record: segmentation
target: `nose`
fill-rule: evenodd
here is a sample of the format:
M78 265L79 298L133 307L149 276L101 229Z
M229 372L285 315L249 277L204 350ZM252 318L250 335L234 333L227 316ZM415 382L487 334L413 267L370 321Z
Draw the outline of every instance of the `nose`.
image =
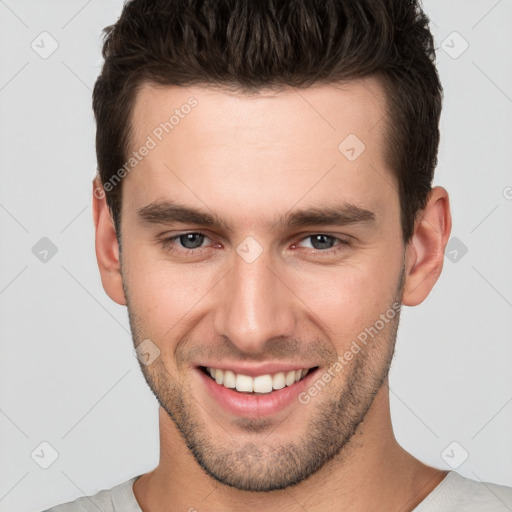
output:
M254 354L263 351L266 343L277 337L291 337L294 333L296 318L294 308L294 296L286 282L286 276L280 274L276 266L272 264L270 256L264 251L255 261L247 262L236 253L233 270L226 275L217 288L218 299L214 323L217 334L227 338L241 351Z

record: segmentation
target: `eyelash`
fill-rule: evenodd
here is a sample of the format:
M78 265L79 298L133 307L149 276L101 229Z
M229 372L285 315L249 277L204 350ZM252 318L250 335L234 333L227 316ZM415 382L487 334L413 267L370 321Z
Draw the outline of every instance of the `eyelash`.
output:
M176 249L174 242L182 236L192 234L204 236L207 240L211 238L205 233L198 231L192 231L190 232L185 232L162 239L161 244L163 248L171 253L186 255L189 254L193 254L200 255L206 247L199 247L194 249L184 248ZM350 243L346 240L324 233L318 232L319 233L314 233L301 238L299 242L309 239L317 235L322 235L334 240L336 242L333 247L326 249L316 249L312 248L313 254L335 255L341 248L350 246Z

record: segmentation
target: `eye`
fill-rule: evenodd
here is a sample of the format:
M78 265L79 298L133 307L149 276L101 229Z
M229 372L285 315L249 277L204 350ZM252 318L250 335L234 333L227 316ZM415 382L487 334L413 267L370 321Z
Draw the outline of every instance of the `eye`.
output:
M202 247L205 240L209 240L209 237L202 233L196 232L190 232L188 233L184 233L169 237L162 240L162 246L166 249L172 252L182 252L193 251Z
M187 233L180 233L169 237L163 238L160 242L164 250L176 255L203 255L208 248L219 248L223 246L212 241L206 234L199 232L189 232ZM334 255L342 248L351 245L348 241L334 236L322 233L318 233L304 237L297 243L292 245L292 249L298 248L305 249L312 249L314 254Z
M206 236L200 233L187 233L178 236L177 238L184 248L189 249L194 249L200 247L204 241Z
M309 240L311 241L309 247L316 250L325 251L331 249L336 246L341 244L348 245L348 242L339 238L330 235L324 234L315 234L305 237L300 243Z

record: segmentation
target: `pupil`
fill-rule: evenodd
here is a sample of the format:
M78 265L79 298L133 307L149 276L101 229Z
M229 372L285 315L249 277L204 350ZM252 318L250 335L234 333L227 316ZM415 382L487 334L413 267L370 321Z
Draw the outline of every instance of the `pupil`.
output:
M322 249L331 248L332 246L333 238L327 235L320 234L312 237L312 244L315 249Z
M196 248L201 246L203 242L204 236L198 233L189 233L180 236L180 243L186 248L191 249Z

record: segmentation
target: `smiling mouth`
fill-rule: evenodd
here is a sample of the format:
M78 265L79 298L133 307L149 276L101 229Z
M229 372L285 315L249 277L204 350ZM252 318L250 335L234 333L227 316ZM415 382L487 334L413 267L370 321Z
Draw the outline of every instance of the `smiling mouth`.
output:
M206 367L201 367L201 370L218 384L229 389L235 390L241 393L252 394L267 394L291 386L305 378L308 374L315 370L317 367L293 370L286 372L279 372L272 374L264 374L253 377L228 370L223 370L218 368Z

